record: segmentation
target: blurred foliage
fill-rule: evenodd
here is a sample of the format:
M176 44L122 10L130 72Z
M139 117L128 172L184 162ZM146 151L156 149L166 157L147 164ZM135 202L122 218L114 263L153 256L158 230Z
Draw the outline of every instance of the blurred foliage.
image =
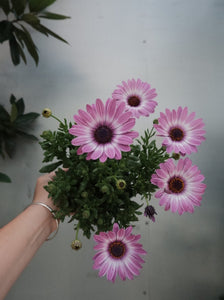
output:
M0 182L4 182L9 183L11 182L11 179L9 178L10 177L5 174L0 172Z
M10 52L12 61L14 65L17 65L23 60L26 65L27 61L26 56L24 50L25 48L38 66L39 59L38 50L32 38L30 33L27 28L31 27L42 34L46 36L52 36L57 39L66 43L68 42L48 28L41 24L41 18L49 19L54 20L62 20L70 17L59 14L53 13L46 11L46 8L55 2L57 0L0 0L0 7L3 11L6 16L6 20L0 21L0 43L7 41L9 42Z
M138 220L138 215L143 214L139 210L143 204L138 204L134 199L137 194L141 195L142 199L146 198L150 201L152 192L155 192L156 188L150 181L151 176L159 166L160 163L165 161L169 157L164 148L157 148L154 137L155 131L146 130L144 136L139 139L136 145L131 145L131 151L122 153L122 160L110 159L103 163L97 160L86 160L86 154L81 155L77 155L77 147L70 144L73 137L68 130L72 125L65 120L63 124L61 121L57 131L44 131L41 136L43 140L39 142L44 152L44 157L43 162L53 162L41 168L40 172L51 172L60 166L64 167L57 169L55 178L45 187L57 207L61 208L56 213L56 217L63 222L66 216L71 216L69 222L75 221L75 229L79 226L86 237L90 238L92 231L96 232L112 230L112 224L116 222L123 227L127 227L130 223ZM117 180L123 180L126 184L124 189L117 188ZM66 171L62 168L69 168Z
M38 139L33 135L27 132L34 121L40 114L32 112L24 114L25 106L23 98L17 100L13 94L10 98L11 110L10 114L0 103L0 154L3 159L7 156L11 158L14 156L16 149L16 141L18 136L23 136L28 139L36 141ZM0 182L11 182L8 176L0 172Z

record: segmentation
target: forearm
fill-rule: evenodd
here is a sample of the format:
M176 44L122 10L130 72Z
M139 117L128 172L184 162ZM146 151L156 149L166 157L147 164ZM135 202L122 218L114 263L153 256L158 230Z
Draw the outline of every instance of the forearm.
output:
M2 300L18 277L30 261L40 247L48 237L56 228L56 223L51 214L46 208L38 205L31 205L23 212L8 224L1 229L0 230L0 300Z

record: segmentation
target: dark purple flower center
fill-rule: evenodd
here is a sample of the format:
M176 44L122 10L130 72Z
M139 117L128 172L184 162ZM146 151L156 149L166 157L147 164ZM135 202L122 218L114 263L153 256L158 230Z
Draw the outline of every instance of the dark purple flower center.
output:
M169 189L171 191L174 193L180 193L184 190L185 186L184 181L182 178L175 176L171 178L168 183Z
M135 107L139 106L140 102L140 99L136 96L130 96L127 101L130 106L134 106Z
M124 243L120 241L114 241L109 244L109 248L108 248L110 255L114 258L119 259L123 257L126 251L126 247Z
M111 142L113 136L113 132L112 129L105 125L100 125L94 132L94 137L96 141L100 144L105 144Z
M184 136L184 133L182 129L178 128L172 128L169 132L169 134L170 138L174 141L179 141L183 140Z

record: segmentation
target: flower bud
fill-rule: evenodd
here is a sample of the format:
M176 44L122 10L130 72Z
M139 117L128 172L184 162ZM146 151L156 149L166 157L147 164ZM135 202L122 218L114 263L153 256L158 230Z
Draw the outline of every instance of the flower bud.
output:
M126 184L125 180L121 179L120 179L116 181L116 187L121 190L125 189L126 185Z
M154 207L151 205L150 205L146 207L144 212L144 216L146 217L150 217L148 218L151 219L154 223L155 221L155 213L157 216L157 214Z
M103 225L103 219L99 218L97 222L98 225Z
M84 212L83 210L82 216L84 219L88 219L90 215L90 211L89 210L85 210Z
M47 131L43 131L41 136L46 139L50 138L52 135L50 130L45 130Z
M45 108L42 112L43 117L48 118L52 115L52 113L51 109L47 108Z
M159 123L158 119L154 119L156 120L153 120L153 124L158 124Z
M101 187L101 192L104 193L110 192L109 191L109 190L108 186L104 185Z
M87 198L88 197L88 193L85 191L81 193L81 197L83 198Z
M73 240L71 244L71 248L74 250L78 250L82 248L82 244L81 241L77 240Z
M172 157L174 160L179 160L180 156L180 154L178 153L174 153L173 152Z

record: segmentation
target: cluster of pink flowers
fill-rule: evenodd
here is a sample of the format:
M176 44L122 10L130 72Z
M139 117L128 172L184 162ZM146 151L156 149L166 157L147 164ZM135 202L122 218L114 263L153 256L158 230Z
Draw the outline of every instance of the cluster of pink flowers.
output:
M112 98L109 98L104 105L100 99L97 99L95 104L86 106L86 111L80 109L74 117L76 124L68 131L76 137L72 140L72 145L79 146L77 154L87 153L87 159L98 160L104 162L108 159L121 159L122 156L121 151L127 152L131 150L130 146L138 135L138 132L132 130L135 124L135 118L142 116L148 116L154 112L157 103L154 99L157 95L155 90L147 83L143 82L139 79L136 80L132 79L117 86L117 88L112 94ZM165 206L165 210L170 210L181 214L194 211L194 206L199 206L206 186L203 182L204 178L197 166L193 165L190 158L181 158L176 165L171 157L165 162L160 164L160 168L156 170L151 179L151 183L158 187L155 197L160 199L159 204ZM101 233L93 237L98 244L94 248L99 251L94 257L95 262L94 268L99 270L99 276L103 276L107 274L107 279L114 282L117 275L123 280L127 278L132 280L134 275L138 275L143 261L140 255L147 254L142 248L141 244L135 243L139 240L140 235L135 236L131 234L131 226L126 229L119 229L118 224L114 224L113 230L106 233ZM188 107L178 107L177 110L172 110L166 109L165 113L160 113L158 124L154 124L157 135L163 138L163 145L168 153L174 152L179 154L183 157L197 151L197 148L205 138L204 124L202 119L195 119L195 113L188 114ZM148 206L145 211L145 216L147 216L154 222L156 212L152 206Z

